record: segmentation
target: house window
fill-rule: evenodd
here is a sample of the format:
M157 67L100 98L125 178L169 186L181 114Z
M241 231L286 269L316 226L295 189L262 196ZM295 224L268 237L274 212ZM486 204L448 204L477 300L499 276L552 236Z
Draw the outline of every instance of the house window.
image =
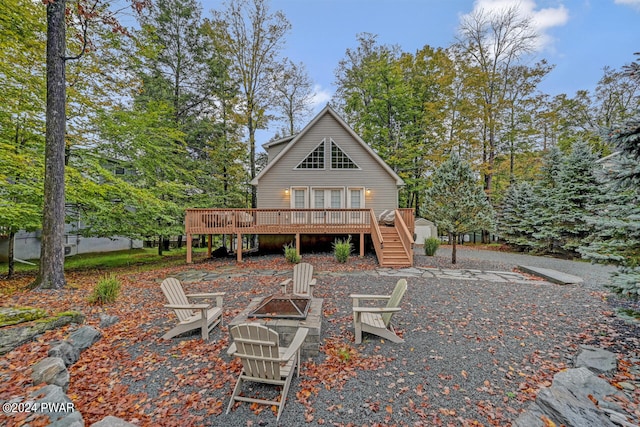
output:
M364 208L365 203L364 194L364 188L352 187L347 189L347 207L353 209L360 209ZM356 224L364 224L368 214L362 211L357 212L351 212L348 217L349 223Z
M325 140L323 140L314 150L305 157L296 167L296 169L324 169L324 157Z
M294 209L302 209L307 208L306 198L306 194L307 190L303 188L295 188L292 190L291 207Z
M359 169L359 166L331 139L331 169Z
M364 207L364 203L363 196L364 192L362 188L348 188L348 198L349 208L359 209Z

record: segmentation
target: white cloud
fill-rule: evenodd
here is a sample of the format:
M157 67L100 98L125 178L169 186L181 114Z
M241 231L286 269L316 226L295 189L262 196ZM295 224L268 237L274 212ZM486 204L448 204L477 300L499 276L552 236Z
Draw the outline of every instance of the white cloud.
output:
M630 6L639 10L640 10L640 0L614 0L614 3L620 5L625 5Z
M316 84L313 89L314 94L313 95L311 104L312 104L314 112L316 112L325 106L330 100L333 94L329 90L323 89L320 85Z
M532 23L533 28L539 36L536 48L539 51L551 47L553 43L553 39L547 31L553 28L565 25L569 19L569 10L562 4L556 7L551 7L539 9L536 0L476 0L474 4L474 12L482 10L489 13L502 11L509 8L516 6L522 16L530 18ZM632 2L638 4L640 0L614 0L617 2Z

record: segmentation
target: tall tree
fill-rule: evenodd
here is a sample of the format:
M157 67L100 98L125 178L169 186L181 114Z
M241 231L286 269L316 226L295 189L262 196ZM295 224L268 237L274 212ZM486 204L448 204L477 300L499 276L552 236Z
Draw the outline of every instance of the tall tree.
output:
M46 30L44 9L36 3L26 0L8 0L0 4L0 38L3 42L0 51L0 73L3 83L3 101L0 105L0 225L0 234L8 238L8 278L14 273L14 236L20 230L32 231L41 227L42 213L42 193L44 166L44 139L42 134L44 122L41 116L45 105L45 67L41 60Z
M52 0L47 5L47 52L46 56L47 70L47 96L46 117L44 195L40 265L39 272L34 285L44 289L59 289L66 285L64 273L64 236L65 214L65 141L66 115L65 111L66 89L65 63L66 59L66 0Z
M640 184L640 114L636 112L636 115L608 129L605 138L617 151L602 162L607 190L608 199L601 210L603 214L590 218L597 229L597 233L590 243L580 249L584 256L597 262L612 263L619 267L617 272L613 275L611 283L613 291L636 300L640 298L640 193L638 189ZM635 61L624 68L625 75L640 85L640 61Z
M256 159L255 134L257 129L265 126L268 120L268 109L272 98L270 90L273 80L272 76L276 69L286 36L292 26L281 11L270 12L268 0L229 0L224 11L214 11L213 27L224 39L217 47L232 59L233 74L240 83L243 100L241 108L248 136L250 171L250 179L256 178ZM255 186L251 188L251 206L255 208L257 203Z
M311 102L314 95L313 91L312 82L303 64L297 64L286 58L275 71L273 78L274 79L273 86L274 94L273 105L278 112L287 123L287 135L282 136L292 135L300 130L299 125L303 120L307 119L311 112Z
M536 37L531 25L530 19L520 15L516 5L497 12L477 11L465 17L459 30L458 47L477 72L476 87L479 105L482 110L483 164L484 188L490 196L493 188L494 163L499 150L499 132L503 125L501 118L507 105L507 89L511 82L508 77L512 68L522 56L532 51Z
M494 225L494 212L482 187L478 182L471 167L468 163L461 160L459 156L453 154L436 169L432 177L431 186L426 192L425 199L425 210L427 217L433 221L441 232L448 232L452 245L452 264L456 264L456 248L458 237L463 234L483 229L492 229Z

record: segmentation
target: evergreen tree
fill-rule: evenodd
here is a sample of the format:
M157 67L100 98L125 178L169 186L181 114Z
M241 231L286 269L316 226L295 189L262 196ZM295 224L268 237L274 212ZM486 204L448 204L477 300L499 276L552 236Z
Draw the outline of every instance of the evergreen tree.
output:
M554 226L555 222L555 217L558 208L557 204L559 200L556 194L558 190L560 171L562 167L562 154L560 150L554 146L545 154L541 168L539 180L534 188L535 200L536 202L532 208L533 214L533 225L534 231L532 235L535 240L532 242L534 251L541 253L551 253L558 252L560 247L560 238L557 227Z
M612 276L611 285L614 292L637 299L640 295L640 192L637 187L640 182L640 113L636 115L622 124L610 129L606 136L608 141L618 152L604 162L605 174L609 198L601 216L592 219L597 229L597 233L589 245L579 249L584 256L596 262L611 263L619 266L619 270ZM625 73L631 78L640 83L640 64L636 61L625 68Z
M553 225L559 238L562 249L570 254L576 254L576 250L593 231L593 226L585 218L593 216L597 213L596 206L600 199L601 194L601 186L596 176L595 168L597 158L592 152L590 146L585 143L576 143L564 162L559 174L559 183L555 197L555 205L557 209L553 218Z
M537 203L533 188L530 183L525 182L511 184L506 192L498 220L498 232L501 238L502 238L511 245L523 251L529 250L536 245L533 237L535 220L534 214Z
M494 225L494 211L476 177L471 167L468 163L461 160L459 156L452 154L434 173L430 188L426 191L425 204L425 210L427 217L431 219L441 231L446 231L452 240L452 264L456 264L456 244L458 236L471 232L484 229L492 229Z

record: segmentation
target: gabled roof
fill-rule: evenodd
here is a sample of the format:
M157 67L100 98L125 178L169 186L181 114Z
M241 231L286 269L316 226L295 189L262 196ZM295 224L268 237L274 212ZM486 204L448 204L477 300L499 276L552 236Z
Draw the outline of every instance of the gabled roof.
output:
M267 149L277 145L290 142L290 141L298 135L296 134L285 137L281 138L280 138L276 140L270 141L262 145L263 148Z
M380 166L396 181L396 185L400 186L404 185L404 181L379 157L367 143L363 141L361 137L355 133L347 123L328 105L324 109L317 114L314 119L309 122L302 131L295 135L267 143L262 146L266 148L286 142L288 145L280 151L276 157L250 182L253 186L258 185L259 179L271 169L312 127L324 116L328 114L334 118L354 139L365 151L369 153Z

